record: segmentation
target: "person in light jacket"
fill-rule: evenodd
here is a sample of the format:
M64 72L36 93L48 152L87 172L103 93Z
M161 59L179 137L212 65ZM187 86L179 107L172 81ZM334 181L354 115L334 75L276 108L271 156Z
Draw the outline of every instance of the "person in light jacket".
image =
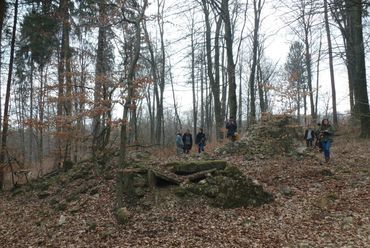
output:
M179 155L183 153L184 145L182 138L182 135L179 131L176 136L176 151L177 155Z

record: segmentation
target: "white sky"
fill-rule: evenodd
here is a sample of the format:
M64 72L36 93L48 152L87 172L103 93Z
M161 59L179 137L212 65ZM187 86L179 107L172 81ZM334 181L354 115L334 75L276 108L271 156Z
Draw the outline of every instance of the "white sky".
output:
M297 39L292 34L290 30L279 17L280 13L270 5L267 5L263 11L264 20L262 26L262 33L269 35L266 41L266 55L273 61L279 61L280 66L284 64L289 51L290 44ZM171 59L176 84L175 88L176 100L178 103L181 111L190 111L192 108L192 100L191 85L184 86L184 81L190 81L190 69L183 70L184 63L189 63L189 58L185 62L178 59L183 57L185 52L189 52L190 41L188 38L186 41L176 42L176 47L174 44L169 48L176 51L183 50ZM335 66L335 74L337 98L337 110L342 113L349 110L348 83L347 76L347 72L342 61L338 60ZM330 76L326 59L321 61L319 79L319 102L318 106L319 112L324 110L326 104L330 99L329 108L331 112L331 95ZM171 19L171 23L165 31L168 39L172 37L177 40L179 35L184 35L184 31L176 28L183 26L184 21L179 18ZM168 107L173 106L172 93L170 85L166 85L166 97L165 101ZM316 65L314 62L313 67L313 86L315 89L316 81ZM245 33L250 32L251 27L245 29ZM326 43L326 38L325 36L323 42Z

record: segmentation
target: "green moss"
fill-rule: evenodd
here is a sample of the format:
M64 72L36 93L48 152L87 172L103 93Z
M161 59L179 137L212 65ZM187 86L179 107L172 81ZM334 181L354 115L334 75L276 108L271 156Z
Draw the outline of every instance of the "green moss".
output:
M206 196L210 199L210 202L213 206L225 208L233 208L247 206L258 206L262 204L267 203L273 200L273 198L271 194L263 190L262 186L254 184L251 180L245 177L240 170L231 166L222 171L218 171L214 177L210 177L201 181L197 184L190 185L187 189L193 193Z

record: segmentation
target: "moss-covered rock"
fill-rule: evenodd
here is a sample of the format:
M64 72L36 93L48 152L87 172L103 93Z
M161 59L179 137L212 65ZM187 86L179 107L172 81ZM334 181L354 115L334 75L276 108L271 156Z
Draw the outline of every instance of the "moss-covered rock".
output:
M271 194L263 190L262 186L254 184L251 179L245 177L240 170L235 167L230 166L223 170L217 171L215 176L207 178L196 184L191 184L186 189L195 194L207 196L210 200L210 202L213 206L225 208L233 208L247 206L258 206L272 201L273 198Z
M129 222L131 215L131 214L127 208L125 207L121 207L123 208L119 208L116 212L116 218L118 223L121 224L125 224Z
M226 167L227 163L226 161L220 160L206 160L202 161L188 161L174 162L168 165L173 166L173 170L176 174L181 175L186 175L195 173L208 170L215 169L222 170Z
M283 115L272 118L269 122L265 122L261 124L257 124L250 127L244 137L239 141L229 143L222 147L218 148L215 152L219 154L237 154L244 155L248 157L254 157L260 158L262 154L262 159L270 158L276 155L290 153L296 149L296 143L297 139L301 138L303 131L301 126L297 124L290 116L284 115Z

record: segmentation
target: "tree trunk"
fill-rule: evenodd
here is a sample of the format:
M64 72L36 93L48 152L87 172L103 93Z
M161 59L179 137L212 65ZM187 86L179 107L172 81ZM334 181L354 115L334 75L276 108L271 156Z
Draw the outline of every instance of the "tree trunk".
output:
M175 93L174 88L172 72L172 67L170 63L169 74L170 72L170 80L172 91L173 101L174 105L175 119L176 119L175 124L175 128L176 132L180 130L182 130L182 125L181 120L179 116L178 109L176 101Z
M316 119L312 119L313 122L317 122L318 108L318 102L319 90L319 86L320 68L321 55L322 49L322 40L320 36L320 41L318 55L317 67L316 86L315 104L315 113Z
M261 0L255 0L253 1L254 11L254 22L253 41L252 50L253 48L252 55L252 60L251 71L249 81L249 91L250 95L249 104L250 113L249 116L249 122L255 124L256 120L255 89L256 74L257 66L257 58L259 46L259 35L260 21L262 8L262 4Z
M349 51L352 55L351 57L352 59L348 61L353 70L355 105L355 115L359 118L361 125L361 132L360 136L366 138L370 138L370 113L368 96L367 89L366 73L365 56L363 37L362 12L362 0L346 0L346 8L350 23L349 32L348 39L349 37Z
M30 108L29 117L28 136L28 161L32 166L33 158L33 127L34 123L33 114L34 107L33 109L34 97L34 86L33 82L34 68L34 63L32 59L30 61L30 76L29 74L30 80L30 95L29 104Z
M159 80L159 98L157 102L157 115L156 136L156 141L160 143L161 144L163 144L164 140L164 135L163 137L162 132L164 127L163 125L164 117L163 96L165 85L165 77L166 57L165 53L164 34L164 27L163 14L164 2L163 5L158 1L158 15L162 17L158 19L158 24L160 36L161 56L161 68Z
M2 40L3 42L2 35L3 25L5 17L6 11L6 1L4 0L0 0L0 50L1 52L2 48ZM0 139L1 139L2 121L2 104L0 104ZM1 88L2 82L2 77L0 76L0 103L2 102L2 90L1 92L2 86ZM0 52L0 74L1 76L2 74L2 53Z
M307 79L308 93L310 101L310 109L311 117L314 119L316 119L315 114L315 109L313 97L312 84L312 64L310 48L309 39L309 31L306 27L305 32L305 37L304 41L305 47L305 61L307 73Z
M39 111L39 123L38 127L39 133L38 155L39 157L39 169L40 169L39 173L42 177L43 173L43 165L42 167L43 161L44 151L43 147L44 141L43 136L43 132L44 126L43 128L44 120L44 69L42 66L40 69L40 82L39 101L38 105Z
M123 194L125 191L123 179L124 176L122 170L128 166L126 159L127 149L127 137L128 117L129 109L136 106L132 106L133 102L132 101L133 94L134 80L138 60L140 55L141 41L141 25L148 2L145 0L139 14L135 19L133 23L135 30L135 38L133 47L134 49L132 59L130 63L128 72L127 77L127 93L124 105L121 127L120 144L119 168L120 170L117 179L117 202L118 208L123 207Z
M155 116L154 116L156 112L155 109L155 102L159 103L158 84L158 76L156 62L154 53L151 41L147 30L145 21L144 20L143 30L145 34L146 38L146 40L145 38L147 44L150 56L150 64L153 83L153 104L151 107L150 95L149 88L148 91L148 106L150 117L150 139L152 144L155 143L155 137L156 139L155 130Z
M221 115L221 111L220 90L220 86L219 81L215 80L213 72L212 54L211 41L211 27L209 17L209 9L206 0L202 0L202 5L205 19L206 33L206 45L207 67L207 72L210 86L212 91L214 102L214 110L216 122L216 136L218 141L221 141L223 138L223 118ZM218 68L217 63L218 63L217 54L215 54L215 74L217 78L218 73L217 72ZM218 34L216 30L215 39L216 49L215 53L217 50ZM219 19L216 24L221 26ZM218 25L215 29L217 30Z
M191 42L191 82L192 86L193 110L193 135L195 136L197 133L197 105L195 81L195 52L194 33L194 18L192 19L191 28L191 38L190 36Z
M7 147L7 140L9 124L9 115L10 95L12 78L13 70L13 65L15 49L16 35L16 31L18 15L18 0L15 1L14 10L14 15L12 33L11 47L10 54L9 67L7 83L5 98L3 120L3 124L1 144L0 159L0 163L5 163L6 159ZM0 189L4 188L3 187L4 179L4 174L3 169L4 168L0 167Z
M93 130L92 131L93 141L92 148L94 156L102 156L104 152L105 146L108 144L110 131L107 125L105 120L109 115L109 111L110 100L108 94L107 80L108 66L108 60L106 51L108 46L107 37L107 25L106 21L107 15L106 11L105 0L100 0L98 5L99 7L99 21L98 42L96 63L94 94L94 114L92 126Z
M235 65L233 55L233 35L232 31L231 22L228 6L229 6L229 0L222 0L221 6L221 10L225 27L225 39L226 43L227 61L228 86L229 86L228 90L229 94L228 93L229 109L229 115L235 118L237 117L237 103L236 90L235 69Z
M338 125L338 121L336 103L336 96L335 79L334 75L333 58L332 48L331 37L328 14L327 0L324 0L324 10L325 22L325 26L327 37L328 46L329 64L330 75L331 83L332 97L333 117L333 123L336 127Z

